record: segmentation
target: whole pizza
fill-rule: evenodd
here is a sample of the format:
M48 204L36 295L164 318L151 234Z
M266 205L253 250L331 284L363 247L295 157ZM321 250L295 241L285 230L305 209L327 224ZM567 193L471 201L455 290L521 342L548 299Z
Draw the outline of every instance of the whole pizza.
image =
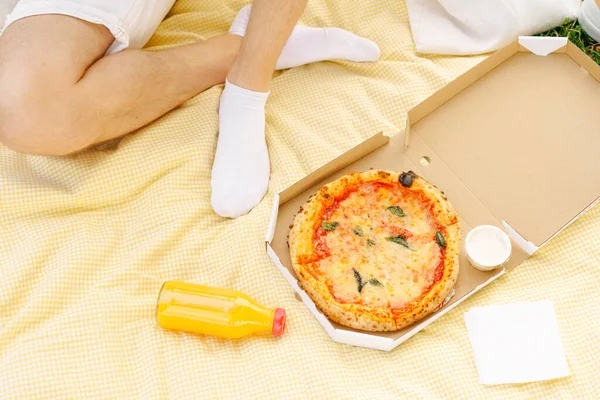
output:
M367 172L348 174L324 186L300 208L289 234L289 244L292 263L301 285L321 310L332 320L346 326L369 331L395 331L417 321L439 308L454 288L459 269L460 229L458 215L445 196L433 185L412 172L400 173L381 170L371 170Z

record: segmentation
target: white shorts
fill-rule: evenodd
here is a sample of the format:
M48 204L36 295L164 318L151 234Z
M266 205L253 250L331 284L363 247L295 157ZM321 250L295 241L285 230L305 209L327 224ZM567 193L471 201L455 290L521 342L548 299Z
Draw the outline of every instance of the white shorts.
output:
M6 18L3 30L17 20L34 15L57 14L72 16L89 22L106 26L113 35L115 39L105 54L115 53L127 48L143 48L176 0L19 0L13 10Z

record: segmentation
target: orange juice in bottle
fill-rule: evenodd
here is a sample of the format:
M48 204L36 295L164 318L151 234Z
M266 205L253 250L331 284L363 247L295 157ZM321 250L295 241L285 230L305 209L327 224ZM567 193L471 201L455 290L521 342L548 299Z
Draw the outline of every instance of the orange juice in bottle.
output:
M164 328L217 336L229 339L236 339L255 334L271 334L278 337L283 333L286 317L285 310L281 308L271 309L261 306L248 296L236 290L217 288L177 281L166 281L160 291L157 304L156 315L158 324Z

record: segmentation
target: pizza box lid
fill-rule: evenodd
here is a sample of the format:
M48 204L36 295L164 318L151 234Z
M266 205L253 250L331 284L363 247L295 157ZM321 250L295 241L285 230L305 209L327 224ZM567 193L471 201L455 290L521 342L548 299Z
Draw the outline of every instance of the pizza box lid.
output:
M391 138L379 133L338 157L276 195L266 240L267 252L299 296L334 341L383 350L391 350L439 318L451 309L519 264L600 200L600 166L598 162L600 131L594 116L600 103L600 67L565 38L520 37L453 81L409 111L405 131ZM460 270L454 294L442 308L419 322L396 332L376 333L356 330L339 325L328 319L299 286L290 261L287 239L289 228L300 206L322 186L349 172L365 171L371 168L404 171L412 170L434 184L443 191L461 216L463 243L460 256ZM471 228L483 224L495 225L504 229L513 241L513 253L509 262L503 269L485 272L473 268L464 255L464 238Z

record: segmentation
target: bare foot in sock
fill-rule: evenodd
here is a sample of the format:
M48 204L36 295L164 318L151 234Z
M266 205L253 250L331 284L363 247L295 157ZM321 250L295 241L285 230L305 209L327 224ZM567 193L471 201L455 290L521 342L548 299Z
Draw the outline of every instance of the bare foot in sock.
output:
M257 92L245 89L226 81L224 89L220 99L219 112L219 135L215 157L213 165L211 182L212 190L211 203L215 212L221 216L234 218L247 213L258 204L267 191L270 171L270 163L264 134L265 126L265 113L264 108L269 93Z
M242 75L234 73L233 67L220 99L219 112L219 135L212 173L211 184L212 188L211 203L216 213L222 216L234 218L247 213L258 204L267 191L270 172L270 164L265 138L265 104L269 93L244 89L251 80L246 70ZM284 69L324 60L340 59L361 62L371 62L379 59L380 51L376 44L347 31L337 28L310 28L299 25L294 28L277 61L276 69ZM250 6L246 6L240 11L229 32L244 37L251 10Z
M277 61L276 70L291 68L315 62L330 60L344 60L356 62L373 62L379 59L380 53L379 47L373 42L348 31L338 28L315 28L297 25L290 36ZM229 33L244 36L250 15L252 5L247 5L240 10L231 27Z

